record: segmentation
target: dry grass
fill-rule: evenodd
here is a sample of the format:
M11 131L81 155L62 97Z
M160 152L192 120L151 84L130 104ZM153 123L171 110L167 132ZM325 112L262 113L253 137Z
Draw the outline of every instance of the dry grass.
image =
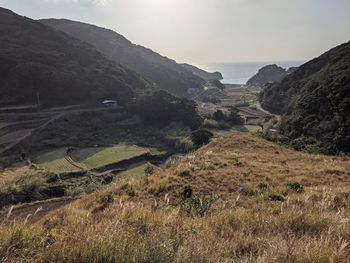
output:
M180 163L156 174L122 181L83 198L49 214L34 225L25 225L17 222L0 225L0 260L7 262L22 261L47 262L260 262L306 263L317 262L350 262L350 162L348 157L331 157L298 153L264 141L251 135L235 134L217 140L190 155ZM193 188L193 196L185 201L182 197L185 186ZM106 194L115 196L106 203L101 202ZM301 184L304 188L290 187L292 182ZM269 197L283 195L282 202ZM131 187L134 195L127 194Z
M39 173L40 172L36 169L32 167L27 166L23 166L21 167L9 168L2 171L0 171L0 188L4 187L17 181L22 178L29 177Z

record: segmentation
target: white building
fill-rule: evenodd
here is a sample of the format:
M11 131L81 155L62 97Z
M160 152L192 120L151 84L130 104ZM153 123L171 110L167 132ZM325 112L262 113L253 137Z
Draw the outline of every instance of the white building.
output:
M109 107L114 108L118 106L118 105L117 101L113 100L104 100L102 103L107 107Z

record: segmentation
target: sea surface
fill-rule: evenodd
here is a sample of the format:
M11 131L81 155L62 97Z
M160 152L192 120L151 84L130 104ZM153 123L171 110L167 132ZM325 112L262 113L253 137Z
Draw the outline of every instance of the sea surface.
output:
M213 72L217 71L221 72L224 78L221 83L228 84L245 84L249 78L250 78L258 72L258 70L264 66L272 64L277 64L277 65L287 69L291 67L300 66L307 61L280 61L276 62L247 62L225 63L214 63L200 66L201 68L209 72Z

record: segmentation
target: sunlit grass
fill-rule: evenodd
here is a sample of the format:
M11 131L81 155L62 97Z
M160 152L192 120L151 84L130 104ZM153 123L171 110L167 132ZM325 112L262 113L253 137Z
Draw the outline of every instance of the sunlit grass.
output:
M63 148L51 151L50 151L46 153L39 155L33 159L33 162L39 166L37 167L39 167L48 171L56 173L73 172L82 170L82 169L74 165L66 159L67 155L67 148Z
M74 151L70 154L74 160L78 161L83 164L89 169L99 168L105 166L109 164L115 163L148 153L150 149L140 147L135 145L125 145L121 144L116 146L100 148L99 147L95 148L88 148Z
M290 150L245 133L237 133L217 139L197 151L187 155L183 161L166 169L147 176L138 176L144 169L144 164L120 174L125 178L51 213L34 225L24 228L22 224L0 224L0 256L0 260L46 262L227 262L292 263L331 262L348 263L350 256L350 183L349 176L350 161L348 157L334 157L307 154ZM184 201L184 189L191 189L193 194Z

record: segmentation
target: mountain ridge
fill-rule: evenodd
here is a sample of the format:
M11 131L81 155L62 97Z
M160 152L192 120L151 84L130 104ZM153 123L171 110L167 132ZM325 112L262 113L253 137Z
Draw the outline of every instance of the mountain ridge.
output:
M106 59L90 45L74 38L62 32L57 31L48 26L31 19L18 15L9 9L0 8L0 58L2 62L0 66L0 89L2 93L0 100L1 105L35 104L39 103L46 107L80 104L96 104L107 98L112 98L123 104L139 94L151 89L151 84L134 72Z
M179 64L186 69L190 70L193 74L198 76L208 81L222 80L223 78L222 74L219 72L208 72L197 67L193 65L186 63Z
M153 82L160 88L176 95L186 96L189 88L203 89L204 80L192 74L192 72L184 68L173 60L159 54L148 48L133 43L123 36L113 30L82 22L65 19L41 19L40 22L56 29L62 31L92 45L109 59L133 70L144 76Z

